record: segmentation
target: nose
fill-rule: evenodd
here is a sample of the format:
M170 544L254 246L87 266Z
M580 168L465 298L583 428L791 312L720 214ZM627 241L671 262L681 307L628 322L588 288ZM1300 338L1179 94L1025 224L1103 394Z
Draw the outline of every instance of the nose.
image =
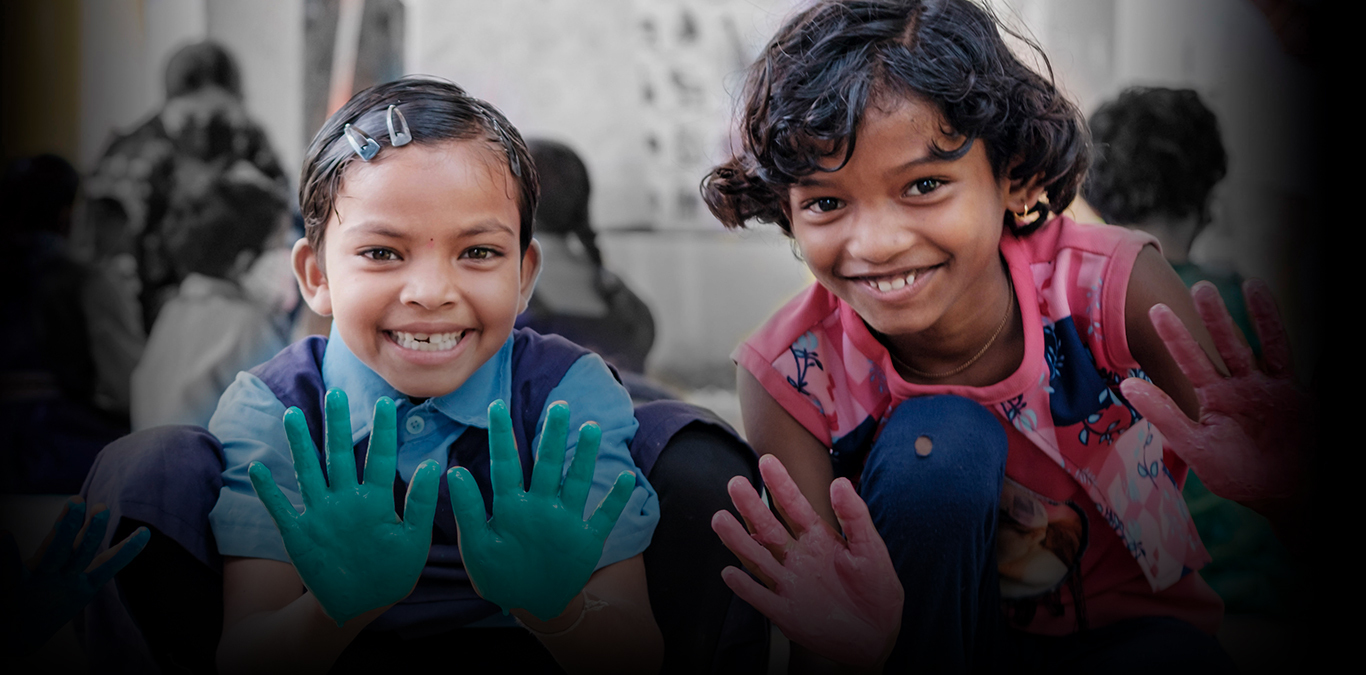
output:
M846 243L846 249L849 255L859 260L874 264L889 263L912 245L915 236L905 219L905 215L890 207L867 207L859 210L849 222L850 231Z
M461 297L459 274L455 264L441 256L423 256L416 264L409 265L400 296L400 301L405 305L432 310L458 303Z

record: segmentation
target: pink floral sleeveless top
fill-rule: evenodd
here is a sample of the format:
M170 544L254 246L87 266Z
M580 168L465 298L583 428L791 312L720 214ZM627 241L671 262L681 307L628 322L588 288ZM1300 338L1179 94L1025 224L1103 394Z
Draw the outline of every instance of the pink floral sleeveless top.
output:
M1019 239L1007 230L1000 247L1013 279L1025 328L1025 356L1019 369L1005 380L986 387L930 386L907 383L896 372L886 351L850 307L816 283L791 301L733 353L734 360L752 374L787 412L830 449L837 471L857 480L865 455L892 409L902 400L923 395L956 394L976 401L993 411L1011 434L1007 477L1032 490L1046 491L1047 476L1066 476L1096 512L1089 520L1109 526L1140 569L1152 593L1171 588L1209 560L1180 493L1186 466L1165 447L1163 436L1121 397L1118 384L1127 377L1146 377L1128 349L1124 309L1127 285L1140 248L1157 243L1148 235L1112 226L1082 225L1060 216L1035 233ZM1196 605L1218 605L1218 599L1192 574L1206 599Z

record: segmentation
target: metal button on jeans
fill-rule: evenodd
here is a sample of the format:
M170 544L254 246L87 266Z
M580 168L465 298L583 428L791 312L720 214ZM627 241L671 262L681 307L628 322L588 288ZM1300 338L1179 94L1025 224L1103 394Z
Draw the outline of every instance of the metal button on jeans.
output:
M408 432L415 435L421 433L425 426L425 422L423 418L418 415L412 415L406 419L405 425Z

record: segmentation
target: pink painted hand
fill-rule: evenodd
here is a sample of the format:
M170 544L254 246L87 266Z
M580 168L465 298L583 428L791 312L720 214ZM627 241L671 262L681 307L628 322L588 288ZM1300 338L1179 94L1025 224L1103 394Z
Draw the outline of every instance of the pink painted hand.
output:
M748 532L728 511L718 511L711 524L722 540L763 583L759 583L736 567L727 567L721 574L728 587L775 623L789 639L822 656L844 664L866 668L880 665L890 655L900 629L904 592L885 545L874 526L866 505L846 478L836 479L830 486L832 505L846 536L842 536L817 515L778 459L768 454L760 459L760 472L792 535L764 504L750 484L742 477L733 478L727 487L733 501L748 526Z
M1195 285L1191 292L1198 310L1231 374L1221 375L1175 314L1166 305L1154 305L1148 315L1179 366L1194 385L1200 407L1199 421L1192 421L1159 389L1143 379L1131 378L1120 384L1123 393L1138 412L1151 421L1167 439L1170 446L1216 495L1244 503L1289 498L1301 488L1300 481L1314 444L1313 405L1310 396L1294 383L1288 339L1268 287L1260 279L1245 282L1244 293L1262 345L1264 367L1259 369L1248 346L1238 339L1233 323L1214 286L1204 281Z

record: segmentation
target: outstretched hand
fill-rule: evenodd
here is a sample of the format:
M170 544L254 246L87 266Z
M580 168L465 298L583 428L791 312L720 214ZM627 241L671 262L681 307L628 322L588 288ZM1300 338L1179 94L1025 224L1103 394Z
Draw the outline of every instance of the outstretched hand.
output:
M1257 368L1250 348L1239 339L1233 323L1214 286L1205 282L1196 284L1191 291L1196 307L1230 373L1222 376L1171 309L1158 303L1148 312L1155 329L1195 389L1200 408L1199 421L1191 421L1165 393L1147 381L1133 377L1121 383L1121 391L1137 411L1152 422L1168 440L1170 446L1217 496L1245 503L1290 497L1298 491L1308 454L1314 448L1311 398L1293 381L1289 343L1268 286L1258 279L1244 283L1244 294L1262 346L1264 369Z
M733 478L727 487L734 503L748 526L748 531L727 511L716 512L711 525L725 544L762 581L762 585L734 566L722 571L723 580L738 595L774 622L791 640L824 657L849 665L869 668L884 662L891 652L900 629L904 593L883 540L874 527L867 507L846 478L836 479L830 486L831 502L845 537L817 515L778 459L768 454L760 459L760 471L772 497L789 528L784 528L744 477Z
M522 471L507 405L499 399L489 406L489 432L493 518L487 518L479 487L467 469L457 466L446 473L458 528L461 555L476 591L484 598L500 606L505 613L522 608L544 622L559 616L586 585L603 551L604 544L631 495L635 482L634 474L622 471L609 493L586 522L583 515L594 472L601 435L600 427L590 422L581 427L573 461L561 485L570 411L563 401L549 405L532 474L531 490L522 490Z
M0 582L0 640L7 653L29 654L40 647L94 597L101 587L143 550L150 537L148 529L142 526L96 559L95 555L107 529L110 513L100 505L94 506L94 515L86 522L86 503L70 500L28 566L22 561L14 537L6 532L0 545L0 562L4 567Z
M384 397L376 402L363 482L357 483L347 397L342 391L333 389L326 396L325 434L327 481L323 477L303 413L295 407L285 412L284 423L305 510L299 514L279 489L266 466L256 461L248 468L252 484L279 528L287 551L303 582L338 626L361 614L399 602L412 591L427 560L437 497L439 465L430 459L417 466L409 486L403 520L395 514L393 493L397 438L394 402Z

